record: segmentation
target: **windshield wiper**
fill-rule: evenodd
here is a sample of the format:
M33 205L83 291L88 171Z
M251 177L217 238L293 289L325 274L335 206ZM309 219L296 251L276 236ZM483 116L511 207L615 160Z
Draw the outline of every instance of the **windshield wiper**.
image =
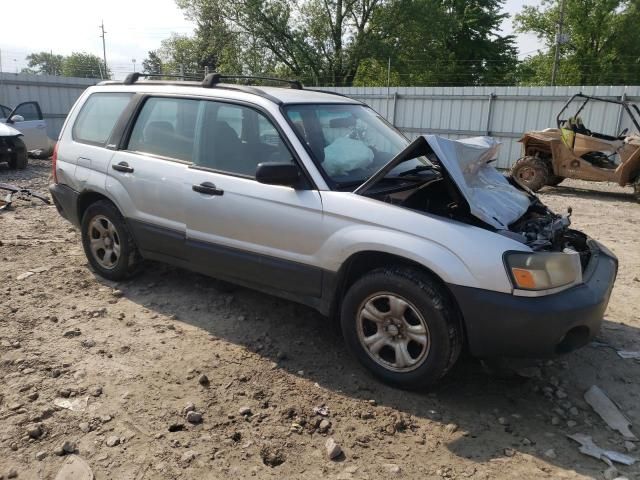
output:
M431 165L418 165L418 166L400 173L396 177L401 177L417 173L428 170L438 170L435 166Z

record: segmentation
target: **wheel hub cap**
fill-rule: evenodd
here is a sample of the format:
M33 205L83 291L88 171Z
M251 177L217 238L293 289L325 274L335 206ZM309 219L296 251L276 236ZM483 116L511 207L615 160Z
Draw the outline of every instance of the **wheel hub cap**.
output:
M115 268L121 253L121 248L119 234L112 222L106 217L102 215L97 215L89 222L88 231L90 252L95 261L102 267L106 269L110 269Z
M427 324L423 316L413 304L395 293L381 292L369 297L360 305L357 318L357 329L360 342L367 353L375 362L387 369L399 372L407 372L415 369L424 363L428 355L430 347L430 337Z

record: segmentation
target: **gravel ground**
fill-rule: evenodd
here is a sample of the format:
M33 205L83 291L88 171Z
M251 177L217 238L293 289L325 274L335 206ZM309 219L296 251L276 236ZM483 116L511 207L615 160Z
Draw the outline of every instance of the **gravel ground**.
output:
M620 258L620 272L598 342L559 359L541 362L529 369L530 379L500 379L486 374L475 359L463 358L451 374L429 393L409 393L390 388L369 377L347 354L339 337L324 318L308 308L163 265L149 263L138 277L116 284L97 277L88 269L77 230L58 216L54 207L20 200L12 211L0 212L0 388L0 478L53 479L63 463L76 455L86 461L98 479L293 478L375 479L380 478L605 478L606 463L581 454L566 434L586 433L600 446L640 457L636 443L626 443L620 434L608 428L583 399L584 392L594 383L606 391L635 426L640 424L640 362L620 359L615 350L640 350L640 249L640 205L634 202L630 190L610 185L569 181L541 193L542 199L558 212L572 205L574 225L607 244ZM0 182L12 182L44 192L49 180L49 161L32 160L27 171L15 173L0 164ZM633 466L618 465L617 475L640 479L640 463ZM343 453L329 461L326 444L332 438Z

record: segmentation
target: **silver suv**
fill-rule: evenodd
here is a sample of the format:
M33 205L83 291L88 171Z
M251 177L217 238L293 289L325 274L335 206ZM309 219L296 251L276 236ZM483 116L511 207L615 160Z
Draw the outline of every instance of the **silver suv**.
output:
M497 154L498 143L485 137L456 141L425 135L410 142L368 106L336 94L303 89L295 80L276 88L224 82L230 78L212 73L201 82L145 80L135 73L121 82L104 82L85 91L68 116L54 155L52 195L60 213L81 229L84 249L92 268L106 279L121 280L134 272L142 259L161 261L306 304L339 321L348 349L376 376L399 387L416 388L432 385L452 367L464 347L477 357L537 357L569 352L587 343L598 332L617 272L617 258L599 243L570 228L569 215L555 215L525 188L497 172L490 164Z

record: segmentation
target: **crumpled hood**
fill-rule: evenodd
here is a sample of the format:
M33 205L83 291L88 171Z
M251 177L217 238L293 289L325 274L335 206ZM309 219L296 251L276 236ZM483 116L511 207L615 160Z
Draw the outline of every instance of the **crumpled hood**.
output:
M500 172L489 163L496 159L500 143L491 137L476 137L458 140L451 140L433 135L425 135L424 137L468 203L471 214L497 229L507 229L509 225L525 214L530 205L530 197L524 192L512 186Z
M22 133L16 129L4 123L0 123L0 137L16 137L14 136L22 135Z

